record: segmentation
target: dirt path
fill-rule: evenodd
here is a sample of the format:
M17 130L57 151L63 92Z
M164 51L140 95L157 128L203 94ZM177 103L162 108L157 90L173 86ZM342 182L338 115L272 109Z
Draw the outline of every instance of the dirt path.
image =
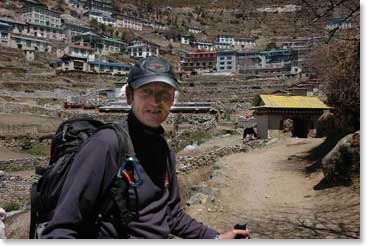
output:
M305 173L305 167L308 163L298 157L306 155L309 150L321 143L324 139L307 139L285 138L272 145L246 153L233 154L220 159L218 164L224 180L223 184L218 187L218 183L211 180L207 183L218 190L216 199L214 203L201 204L190 207L186 210L194 217L220 231L228 231L235 223L248 223L253 238L355 238L359 237L359 187L337 187L319 191L313 190L313 186L319 182L323 176L320 171L311 175Z

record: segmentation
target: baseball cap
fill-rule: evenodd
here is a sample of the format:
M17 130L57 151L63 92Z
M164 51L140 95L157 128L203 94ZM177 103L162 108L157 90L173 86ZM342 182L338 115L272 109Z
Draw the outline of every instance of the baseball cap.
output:
M146 84L154 82L162 82L167 84L177 89L179 88L179 84L172 66L165 60L159 57L151 56L146 58L139 60L131 69L129 73L127 82L131 87L135 89L140 87Z

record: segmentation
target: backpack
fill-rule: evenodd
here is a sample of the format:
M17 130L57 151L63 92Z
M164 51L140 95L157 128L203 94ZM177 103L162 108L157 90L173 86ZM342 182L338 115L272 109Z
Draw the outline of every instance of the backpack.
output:
M127 122L123 121L118 123L107 124L84 115L80 115L71 118L61 123L56 132L51 143L50 156L49 165L45 168L36 168L36 174L41 175L40 179L36 182L32 184L31 195L31 217L29 238L34 239L39 238L47 223L52 217L55 209L65 181L73 162L75 156L89 137L101 129L109 128L114 130L117 136L120 151L117 163L122 163L109 190L108 194L103 194L102 201L96 214L95 225L103 218L107 212L110 212L112 207L116 205L118 210L117 212L116 221L111 221L116 228L126 228L129 223L135 218L137 213L128 207L127 194L129 186L140 184L142 180L138 172L139 183L132 180L137 162L131 140L128 131ZM128 234L118 235L124 239Z

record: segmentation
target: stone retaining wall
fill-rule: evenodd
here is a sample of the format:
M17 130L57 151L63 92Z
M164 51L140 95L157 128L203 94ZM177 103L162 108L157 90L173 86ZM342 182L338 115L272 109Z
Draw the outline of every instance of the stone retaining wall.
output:
M231 146L222 147L196 157L191 157L187 156L179 157L177 159L177 168L176 172L179 174L190 172L196 169L201 168L205 166L213 165L218 159L226 155L230 155L230 154L242 152L246 152L254 148L262 146L266 141L262 140L255 140L244 144L238 144Z
M33 157L31 158L14 159L4 160L0 160L0 169L3 171L14 171L19 170L34 169L35 167L47 165L48 161L48 157Z

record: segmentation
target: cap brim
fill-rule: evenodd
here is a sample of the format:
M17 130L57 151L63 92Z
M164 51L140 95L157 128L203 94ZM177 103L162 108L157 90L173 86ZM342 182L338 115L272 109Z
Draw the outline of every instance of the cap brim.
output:
M131 83L131 86L135 89L139 88L140 87L149 83L156 82L160 82L165 83L171 86L177 90L179 89L179 83L175 80L167 76L159 75L151 75L153 76L146 77L136 80Z

